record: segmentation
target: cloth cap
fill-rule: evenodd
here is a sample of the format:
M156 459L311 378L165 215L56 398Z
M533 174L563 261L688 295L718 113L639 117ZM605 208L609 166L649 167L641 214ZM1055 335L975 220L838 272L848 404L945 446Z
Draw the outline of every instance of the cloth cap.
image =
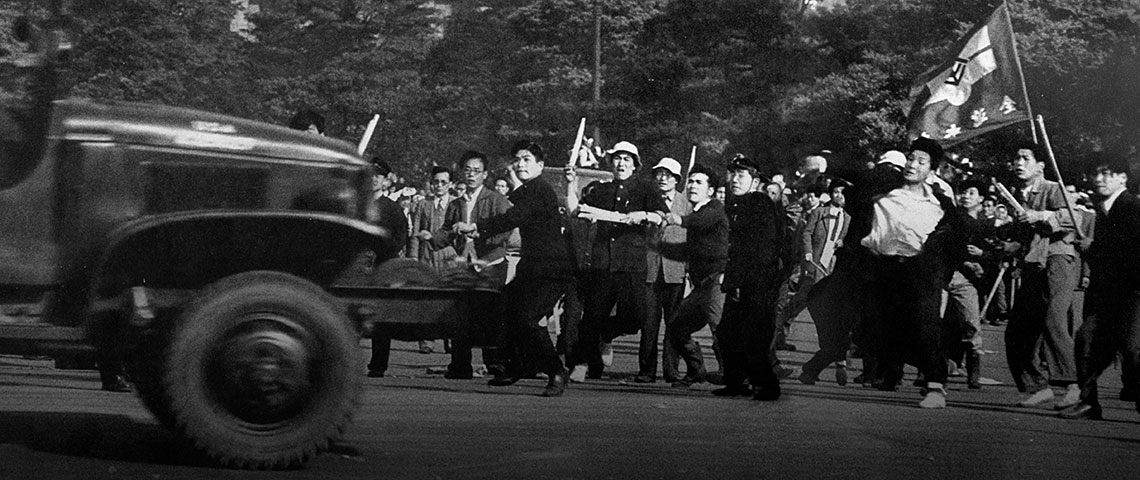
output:
M665 169L676 177L681 178L681 165L677 160L667 157L660 160L653 168L653 170L661 169Z
M905 154L896 150L891 150L881 154L877 162L878 164L887 163L899 167L900 169L905 167L907 159Z
M613 145L615 146L606 153L610 155L613 155L619 152L625 152L633 155L636 165L640 165L640 156L637 147L632 143L625 141L621 141Z

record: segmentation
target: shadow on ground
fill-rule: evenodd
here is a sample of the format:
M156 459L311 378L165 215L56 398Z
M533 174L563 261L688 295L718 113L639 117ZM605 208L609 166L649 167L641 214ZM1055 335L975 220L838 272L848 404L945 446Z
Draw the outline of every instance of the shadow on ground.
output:
M0 444L19 445L35 451L70 456L141 463L175 465L189 465L194 463L190 457L182 453L189 450L181 447L170 432L158 424L136 420L126 416L93 413L25 412L0 412Z

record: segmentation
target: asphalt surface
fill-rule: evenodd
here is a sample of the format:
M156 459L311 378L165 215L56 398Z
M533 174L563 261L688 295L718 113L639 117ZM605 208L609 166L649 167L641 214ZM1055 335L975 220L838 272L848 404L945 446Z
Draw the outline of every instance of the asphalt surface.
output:
M932 411L917 408L918 388L911 386L913 368L899 392L881 392L852 384L839 388L829 370L811 387L792 379L784 381L784 397L775 402L715 398L705 388L677 389L663 383L636 384L636 337L619 338L610 378L572 385L562 398L539 398L542 380L525 380L511 387L487 387L484 380L447 380L430 371L448 363L445 353L419 354L414 343L396 342L388 377L369 380L352 428L334 449L298 470L279 472L231 471L196 465L133 395L102 392L95 372L54 370L50 361L0 356L0 479L49 478L397 478L420 479L481 478L568 478L579 479L704 478L1065 479L1140 479L1140 416L1131 404L1118 401L1119 371L1109 369L1102 384L1106 421L1068 421L1056 418L1050 408L1029 409L1012 406L1019 397L1006 370L1000 328L986 326L985 376L1004 383L970 392L958 377L949 384L948 409ZM791 339L799 351L780 353L785 364L796 368L816 349L814 328L806 314L798 319ZM362 341L362 372L369 344Z

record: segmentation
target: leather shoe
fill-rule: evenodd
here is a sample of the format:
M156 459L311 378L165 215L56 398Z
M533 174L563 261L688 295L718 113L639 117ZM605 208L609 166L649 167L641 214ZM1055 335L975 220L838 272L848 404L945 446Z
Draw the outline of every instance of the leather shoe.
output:
M655 376L640 374L634 377L634 383L655 383Z
M781 395L781 389L778 383L774 385L765 387L754 390L753 400L760 401L773 401L778 399Z
M472 371L460 372L449 370L444 373L444 379L455 379L468 380L473 379L474 376Z
M1067 408L1058 413L1058 416L1065 419L1082 419L1101 420L1103 419L1101 406L1093 405L1082 402Z
M817 375L810 373L806 371L802 371L798 377L798 379L802 384L809 385L814 385L817 380Z
M845 365L835 365L835 377L836 383L840 386L845 386L848 382L847 370Z
M1119 394L1119 399L1123 401L1130 402L1135 402L1140 400L1140 392L1137 388L1131 387L1127 387L1122 388Z
M564 392L569 379L569 371L564 368L558 372L551 376L548 384L540 395L543 397L554 397L562 395Z
M745 385L728 385L721 388L710 391L713 395L722 397L743 396L750 396L754 394L751 388Z
M114 377L102 383L102 390L111 392L124 393L132 392L132 388L130 385L122 375L115 375Z
M382 378L385 376L385 372L380 370L372 370L370 369L367 373L367 377L372 378Z
M488 385L497 387L502 386L508 386L518 382L521 378L521 376L514 374L505 374L503 375L494 377L488 381Z

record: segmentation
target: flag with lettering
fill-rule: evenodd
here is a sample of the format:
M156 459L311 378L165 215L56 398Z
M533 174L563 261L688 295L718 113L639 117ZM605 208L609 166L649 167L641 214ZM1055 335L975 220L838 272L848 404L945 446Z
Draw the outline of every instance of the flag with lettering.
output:
M910 93L911 104L908 110L908 134L912 139L923 136L936 140L945 146L952 145L995 129L1023 121L1029 121L1028 100L1025 95L1007 8L1004 1L985 23L969 33L955 58L928 71L917 79Z

